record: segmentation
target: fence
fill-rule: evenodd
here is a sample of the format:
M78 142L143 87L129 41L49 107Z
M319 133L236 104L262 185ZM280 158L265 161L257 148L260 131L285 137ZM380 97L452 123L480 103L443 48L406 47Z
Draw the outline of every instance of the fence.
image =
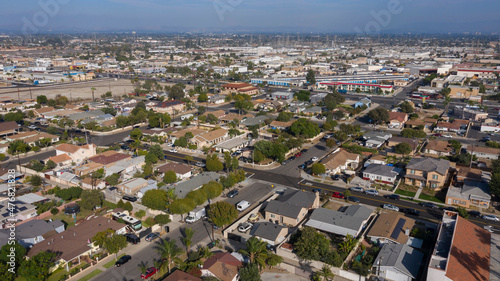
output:
M30 175L37 175L43 178L43 179L47 179L53 181L62 185L71 187L74 186L78 186L78 184L71 182L67 181L52 175L48 175L42 172L38 172L24 166L16 165L17 170L21 172L22 173Z

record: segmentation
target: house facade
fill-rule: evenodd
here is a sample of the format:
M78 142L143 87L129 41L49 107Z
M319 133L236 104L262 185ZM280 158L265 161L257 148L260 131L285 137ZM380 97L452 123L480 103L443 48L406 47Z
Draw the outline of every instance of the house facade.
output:
M427 158L412 158L406 167L405 184L423 187L439 188L444 186L449 174L450 164L448 160L441 159Z

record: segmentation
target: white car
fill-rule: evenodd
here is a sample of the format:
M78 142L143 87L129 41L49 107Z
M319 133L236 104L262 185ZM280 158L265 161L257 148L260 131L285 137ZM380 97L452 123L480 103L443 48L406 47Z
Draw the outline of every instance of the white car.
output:
M365 194L370 195L376 196L380 194L379 193L377 190L373 189L368 189L370 190L365 190Z
M311 161L314 162L318 160L318 157L315 157L311 158Z
M441 137L449 138L453 138L453 136L449 135L444 135Z
M177 153L177 151L174 147L173 149L170 149L169 152L176 153Z
M33 130L37 129L37 126L33 125L29 125L28 128Z
M394 211L399 212L399 208L398 207L391 204L384 204L383 207L385 209Z
M500 221L500 220L497 216L493 215L483 215L482 218L486 220L496 221L496 222Z
M195 166L199 167L203 167L202 168L206 166L204 163L200 162L196 162L195 165Z
M244 233L251 229L253 225L250 223L243 223L238 227L238 231L242 233Z

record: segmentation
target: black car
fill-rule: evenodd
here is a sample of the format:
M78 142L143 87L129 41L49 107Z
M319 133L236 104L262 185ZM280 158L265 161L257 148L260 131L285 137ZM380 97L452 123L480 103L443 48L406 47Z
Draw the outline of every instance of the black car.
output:
M302 164L297 167L300 169L305 169L306 167L306 165L304 164Z
M443 210L448 211L458 212L458 209L454 207L446 207L444 208L443 209Z
M481 213L478 211L470 211L468 212L470 216L477 217L481 217Z
M126 237L127 241L134 245L140 242L140 238L137 236L131 233L128 233L124 235Z
M238 195L239 194L238 190L234 189L230 191L229 191L227 195L228 198L232 198Z
M401 210L406 214L408 215L419 216L420 212L417 210L410 208L405 209Z
M332 175L332 179L338 181L336 180L340 180L340 175L336 174L334 175Z
M360 201L357 197L351 196L347 197L348 200L355 203L360 203Z
M428 202L422 202L418 204L424 207L429 208L435 209L433 208L438 208L438 206L436 204Z
M131 260L131 256L129 255L125 255L121 257L115 262L115 266L119 267L124 264Z
M132 202L136 202L137 200L137 198L133 196L130 196L126 195L122 197L122 199Z
M396 194L391 194L389 195L384 195L385 198L395 200L400 200L400 196Z

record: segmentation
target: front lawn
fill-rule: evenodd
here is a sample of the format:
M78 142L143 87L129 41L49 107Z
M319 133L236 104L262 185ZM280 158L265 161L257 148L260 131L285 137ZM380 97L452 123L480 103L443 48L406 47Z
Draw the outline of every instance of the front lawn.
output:
M414 192L406 190L397 189L395 192L396 194L404 196L413 197L415 196L416 192Z
M101 273L103 272L99 269L97 269L91 272L91 273L87 275L82 278L81 278L77 281L87 281Z
M444 204L444 200L441 199L436 197L436 196L429 195L427 194L421 193L419 197L419 199L430 201L442 204Z

